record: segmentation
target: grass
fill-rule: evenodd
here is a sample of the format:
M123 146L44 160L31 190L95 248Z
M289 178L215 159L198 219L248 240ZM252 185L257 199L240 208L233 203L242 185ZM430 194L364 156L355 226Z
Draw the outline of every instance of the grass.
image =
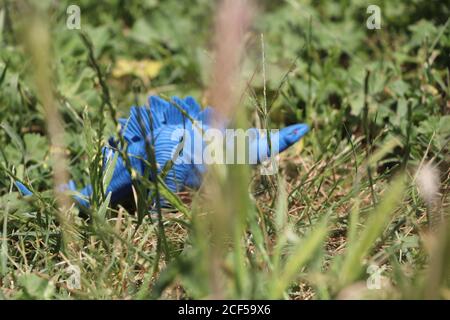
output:
M217 26L216 39L210 36L217 10L210 1L194 0L184 7L171 0L135 3L124 6L120 0L103 3L87 0L80 1L82 30L68 30L65 26L67 2L42 1L38 8L28 11L26 1L3 1L0 5L0 236L0 299L183 299L188 298L307 299L375 298L382 299L450 299L449 160L450 97L449 54L450 50L449 7L442 3L430 7L426 1L374 1L382 8L382 30L365 29L367 2L260 1L251 27L243 38ZM237 126L260 125L267 130L302 121L311 125L311 132L298 144L279 156L280 171L274 176L261 176L258 169L240 165L212 167L201 189L172 194L164 183L165 170L156 178L152 146L148 146L147 174L153 174L152 182L134 173L134 195L130 206L111 206L105 191L112 170L101 171L102 147L110 136L119 139L117 118L128 114L129 106L145 103L148 94L159 94L164 98L190 94L235 116ZM80 185L91 182L95 189L90 211L68 205L54 188L67 174ZM381 289L371 290L366 285L372 278L375 265L382 270ZM35 193L30 197L21 197L12 183L19 179ZM222 83L210 81L210 73L227 83L242 85L243 92L238 94ZM165 209L152 201L161 193L173 206ZM43 29L40 37L35 37L36 28L29 29L33 20ZM430 228L431 218L444 216L436 228ZM230 65L214 65L214 53ZM80 287L70 285L79 269ZM235 41L231 47L219 40L225 38ZM219 54L235 54L230 61ZM430 163L436 170L422 170ZM119 150L126 163L127 154Z

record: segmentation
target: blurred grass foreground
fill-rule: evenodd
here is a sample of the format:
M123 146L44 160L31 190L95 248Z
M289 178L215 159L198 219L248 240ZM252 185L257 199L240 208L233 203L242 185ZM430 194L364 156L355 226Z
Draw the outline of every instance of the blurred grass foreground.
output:
M446 299L450 299L449 146L450 130L450 4L446 1L386 1L231 0L59 1L0 1L0 299ZM149 95L168 97L192 95L205 106L210 105L240 127L279 128L298 122L308 123L312 129L302 141L278 157L279 169L275 175L261 175L257 168L244 165L211 165L201 189L164 194L170 205L163 208L155 207L150 193L142 191L155 187L146 180L135 176L133 198L124 206L113 206L103 191L111 174L102 170L102 147L110 136L118 137L118 118L127 116L132 105L144 105ZM72 178L79 185L92 184L95 189L89 210L77 207L68 193L57 188ZM23 197L14 186L17 179L34 193Z

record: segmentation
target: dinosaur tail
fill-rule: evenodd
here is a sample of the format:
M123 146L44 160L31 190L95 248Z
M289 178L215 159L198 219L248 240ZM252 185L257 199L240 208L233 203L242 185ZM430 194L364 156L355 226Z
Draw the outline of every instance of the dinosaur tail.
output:
M19 181L15 181L15 184L18 189L23 196L29 196L33 194L27 187L20 182Z
M89 186L79 191L76 188L74 181L70 180L68 184L62 187L61 190L65 190L76 191L80 193L83 197L81 197L77 195L73 195L72 198L79 204L84 207L88 208L90 203L86 200L84 198L89 196L92 192L92 188ZM29 196L33 195L32 191L29 190L25 185L18 181L15 181L15 184L20 193L24 196Z

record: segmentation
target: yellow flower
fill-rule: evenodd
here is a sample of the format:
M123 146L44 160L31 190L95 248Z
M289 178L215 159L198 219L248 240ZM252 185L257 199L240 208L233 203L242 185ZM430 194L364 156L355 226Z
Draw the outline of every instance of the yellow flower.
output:
M118 78L128 75L133 75L142 79L145 83L156 77L159 73L163 65L161 62L148 59L140 60L130 60L121 58L117 60L116 64L112 71L113 77Z

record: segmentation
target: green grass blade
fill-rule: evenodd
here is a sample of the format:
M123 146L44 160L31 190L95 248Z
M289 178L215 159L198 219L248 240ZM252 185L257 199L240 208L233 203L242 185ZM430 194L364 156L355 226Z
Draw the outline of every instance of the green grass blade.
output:
M98 208L97 216L100 220L101 222L105 221L106 215L107 210L109 205L112 193L110 192L109 192L105 200L101 205L99 209Z
M321 248L328 233L327 228L327 220L325 219L324 221L320 222L314 230L307 236L305 240L300 242L294 249L290 255L280 275L274 281L270 296L273 300L282 297L283 293L296 278L302 267L303 267L313 258L317 251Z
M368 254L378 238L386 227L395 209L401 201L404 190L404 176L402 175L397 177L386 192L384 197L377 207L372 211L368 220L365 224L365 228L358 237L354 237L352 242L348 244L348 249L341 268L340 269L339 279L340 287L342 287L350 283L359 277L363 266L363 260Z
M108 160L107 162L107 166L103 177L103 190L105 190L106 191L111 181L114 171L117 161L119 153L117 152L116 151L113 158Z
M7 123L6 122L2 122L0 125L0 126L8 135L11 139L12 143L18 148L22 155L26 154L25 153L25 148L23 143L21 139L14 129Z

